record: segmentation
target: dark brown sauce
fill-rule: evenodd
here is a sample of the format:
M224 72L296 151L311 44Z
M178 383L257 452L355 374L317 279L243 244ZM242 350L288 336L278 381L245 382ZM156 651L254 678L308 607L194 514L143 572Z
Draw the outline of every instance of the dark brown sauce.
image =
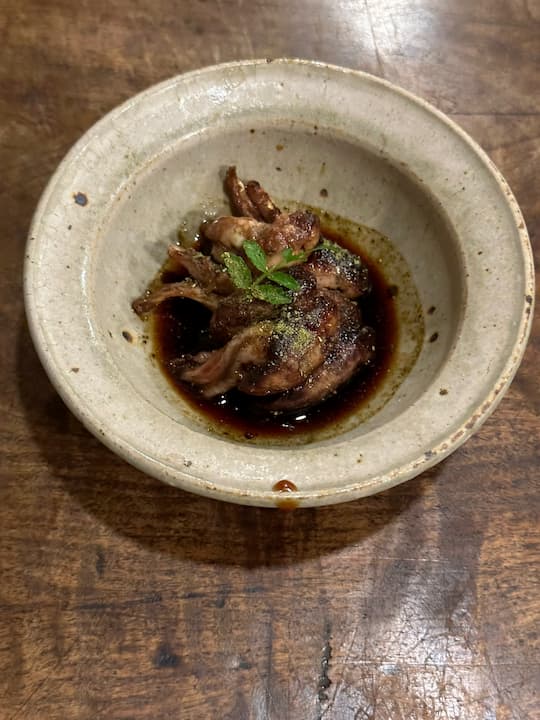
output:
M275 483L272 488L273 491L283 493L288 493L295 492L298 490L294 482L284 479Z
M212 348L208 332L210 311L190 299L172 298L162 303L153 315L154 346L159 364L165 375L185 401L205 417L218 432L249 441L256 439L279 439L315 431L337 424L356 411L373 395L391 364L397 340L398 331L394 301L397 289L386 282L378 263L358 251L342 236L324 227L323 235L360 256L369 271L373 290L359 301L364 323L376 331L376 355L369 365L362 368L330 398L309 409L288 414L270 414L260 400L234 390L211 399L204 398L197 389L175 377L168 364L185 353L194 353ZM165 268L161 276L161 282L172 282L181 278Z
M276 502L276 506L279 510L286 511L290 511L294 510L299 507L299 502L291 498L285 498L283 499L278 499Z
M298 489L294 482L284 479L277 482L273 485L272 490L283 496L293 492L297 492ZM276 500L276 507L282 510L295 510L298 506L298 501L292 498L282 497Z

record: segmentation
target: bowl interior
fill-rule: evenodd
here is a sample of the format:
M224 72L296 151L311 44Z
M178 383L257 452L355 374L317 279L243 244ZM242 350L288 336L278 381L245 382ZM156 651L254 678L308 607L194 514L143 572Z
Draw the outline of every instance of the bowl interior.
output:
M207 130L173 144L166 152L132 174L98 235L90 284L94 328L106 345L119 370L137 392L178 425L178 434L183 424L203 434L220 432L197 414L170 387L152 357L152 346L145 334L147 328L132 312L130 302L141 294L166 257L167 244L176 240L179 227L192 233L205 215L228 212L222 188L223 167L235 163L241 176L259 179L274 197L315 206L379 230L388 240L377 233L355 239L372 259L382 262L387 280L399 288L396 300L400 329L395 361L374 396L346 421L323 432L292 439L292 443L330 441L349 433L358 437L402 412L432 383L455 340L465 297L464 273L456 238L441 208L424 185L401 165L395 164L367 144L329 128L293 123L250 124Z

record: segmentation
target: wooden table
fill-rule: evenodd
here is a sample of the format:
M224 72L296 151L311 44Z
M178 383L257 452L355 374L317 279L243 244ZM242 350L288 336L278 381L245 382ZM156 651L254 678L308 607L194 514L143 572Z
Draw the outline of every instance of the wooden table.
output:
M447 112L482 144L509 180L522 207L537 253L540 228L540 6L537 0L364 0L238 0L132 1L5 0L0 17L0 250L1 383L0 388L0 718L4 720L127 719L238 720L521 720L539 718L538 687L539 386L540 330L538 319L522 366L503 404L473 439L447 460L419 478L370 499L332 508L285 513L229 506L176 491L138 473L99 444L68 411L50 385L32 348L23 314L21 270L25 238L34 207L53 169L73 142L100 116L127 97L168 76L215 62L254 57L301 56L368 70L419 94Z

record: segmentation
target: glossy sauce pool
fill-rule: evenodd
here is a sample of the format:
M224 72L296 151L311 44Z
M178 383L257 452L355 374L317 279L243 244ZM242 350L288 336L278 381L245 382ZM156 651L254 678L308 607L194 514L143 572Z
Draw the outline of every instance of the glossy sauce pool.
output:
M199 304L188 299L173 298L163 302L153 314L151 328L155 356L163 373L183 399L204 418L209 428L232 439L255 442L282 441L287 438L315 435L322 430L339 425L341 421L354 413L372 397L391 365L397 341L398 326L395 308L396 287L388 284L381 271L380 264L363 253L358 252L347 238L333 228L323 227L323 235L360 256L369 271L372 284L372 292L358 300L364 323L375 329L375 357L369 365L363 367L330 398L309 409L288 414L269 412L259 398L250 397L235 390L211 399L204 398L197 389L175 377L169 365L171 361L186 353L193 354L211 347L207 331L211 312ZM178 280L180 276L170 272L165 266L155 287L162 283Z

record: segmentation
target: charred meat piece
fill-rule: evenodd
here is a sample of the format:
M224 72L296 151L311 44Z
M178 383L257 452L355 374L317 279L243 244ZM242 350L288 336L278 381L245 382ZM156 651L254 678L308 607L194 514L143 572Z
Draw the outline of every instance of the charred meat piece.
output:
M280 262L283 250L289 248L298 253L303 250L311 250L317 245L320 235L320 224L317 216L307 211L296 211L290 214L279 214L271 224L256 221L252 218L225 216L205 224L202 229L206 237L213 242L228 249L240 251L245 240L256 240L269 258L267 264L271 267Z
M287 215L279 215L272 224L265 239L266 246L265 251L280 254L285 248L290 248L296 252L313 249L320 240L320 222L318 216L308 211L298 210Z
M215 292L221 295L227 295L234 291L234 286L224 267L212 260L212 258L190 248L186 248L175 245L170 245L168 249L168 253L171 263L175 269L184 271L200 285L206 292Z
M272 331L272 323L268 321L254 324L236 334L223 348L210 352L199 353L192 360L193 367L189 367L178 374L182 380L201 386L204 396L211 397L224 393L236 386L243 375L244 368L249 365L256 366L264 363L267 355L269 339Z
M303 382L324 361L324 340L323 335L308 327L300 313L292 311L273 323L264 365L249 369L239 381L238 389L247 394L261 396L283 392ZM326 307L326 314L319 312L319 326L332 325L331 308Z
M233 212L238 215L253 218L257 220L263 219L256 206L247 193L244 183L238 178L235 166L230 166L226 173L224 184L225 189L230 201Z
M233 387L249 395L262 396L285 392L304 384L325 360L330 348L334 348L340 337L350 337L354 330L360 330L360 316L357 307L340 293L330 290L300 292L291 307L281 311L277 319L257 323L241 330L221 349L194 357L194 361L201 364L197 369L188 368L181 378L201 386L204 396L211 397ZM254 344L253 352L248 351L250 343ZM253 333L247 332L257 327Z
M258 241L260 237L268 226L252 217L243 217L223 216L211 221L207 222L203 224L201 229L204 234L213 244L217 244L229 250L235 250L240 251L245 240L250 239ZM212 254L215 258L214 248L212 248Z
M371 285L367 269L359 257L336 244L325 240L323 245L312 253L303 266L315 276L318 288L329 288L341 291L347 298L357 298L370 291Z
M277 207L268 194L257 181L252 180L247 183L246 190L248 196L257 209L257 210L264 221L271 224L281 213L280 209Z
M280 213L280 209L277 207L268 194L257 181L253 180L249 181L246 185L238 178L235 166L230 166L226 173L224 185L231 204L231 208L235 214L240 216L249 217L269 223L273 222Z
M251 297L240 291L238 291L222 299L212 316L210 323L210 334L213 340L218 343L228 342L236 333L252 324L265 320L275 318L279 312L279 308L266 302Z
M133 310L140 316L145 315L152 311L160 304L164 301L170 298L188 298L202 304L211 310L215 310L218 306L220 298L215 294L207 292L197 285L190 279L184 281L166 284L154 292L152 292L137 299L132 304Z
M192 359L200 366L188 368L179 377L200 386L204 396L212 397L235 387L247 394L261 396L285 391L302 383L324 359L324 345L320 337L302 325L298 318L285 320L267 321L256 323L238 332L224 347L214 351L202 353Z
M370 362L374 356L375 350L373 329L366 327L360 327L354 318L350 318L341 327L338 336L333 344L329 349L324 361L302 386L293 389L274 400L268 405L269 409L288 412L307 408L317 404L326 399L351 378L359 367Z

